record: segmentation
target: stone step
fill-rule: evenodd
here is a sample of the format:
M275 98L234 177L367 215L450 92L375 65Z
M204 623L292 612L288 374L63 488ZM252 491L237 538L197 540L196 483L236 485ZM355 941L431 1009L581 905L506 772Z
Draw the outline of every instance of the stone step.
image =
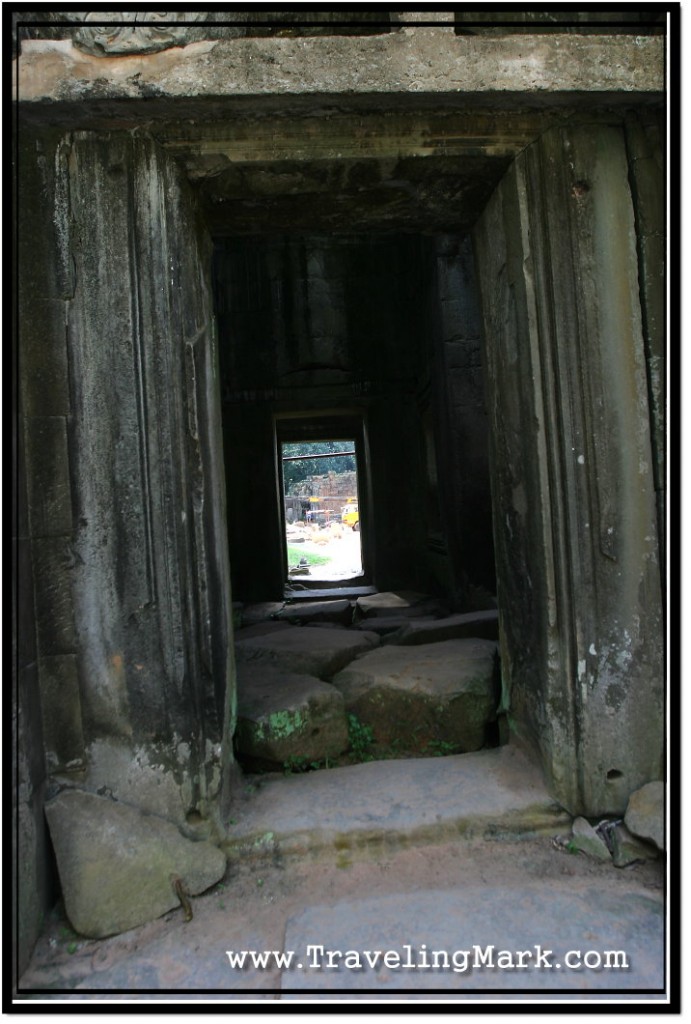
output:
M402 622L397 630L388 634L383 643L395 645L419 645L440 642L453 639L478 638L498 641L498 610L486 610L449 616L439 619L413 619Z
M393 591L391 592L377 592L373 594L359 597L356 602L356 618L385 617L391 616L402 617L421 617L430 614L439 616L444 614L444 605L440 600L429 595L411 591Z
M357 656L370 650L379 644L379 637L371 633L333 628L319 628L311 626L292 626L246 639L239 638L235 645L237 663L245 662L262 663L291 672L308 674L327 681Z
M337 599L329 601L310 601L298 603L292 602L285 605L281 611L276 614L276 618L282 621L298 624L331 623L339 625L348 626L352 624L353 616L353 606L348 599Z
M371 847L383 848L439 842L458 837L522 837L568 828L571 819L547 792L539 769L516 748L507 746L454 756L380 761L289 776L248 776L245 799L237 804L223 847L230 858L286 856Z
M330 684L305 674L286 673L261 663L241 663L237 664L237 726L235 736L236 749L242 755L282 766L291 764L295 767L337 756L348 748L348 727L342 694Z
M332 683L343 693L346 709L371 730L376 743L385 747L397 743L412 755L428 753L431 744L448 753L476 751L486 743L488 725L495 720L499 694L496 660L497 647L493 641L480 639L456 639L416 646L386 646L362 655L333 677Z

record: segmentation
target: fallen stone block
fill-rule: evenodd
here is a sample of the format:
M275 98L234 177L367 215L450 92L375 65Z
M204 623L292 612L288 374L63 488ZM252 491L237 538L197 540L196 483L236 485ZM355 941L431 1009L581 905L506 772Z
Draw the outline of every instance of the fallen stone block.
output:
M343 697L335 687L311 676L288 673L259 664L241 663L238 667L238 705L235 741L238 752L247 756L280 764L303 759L308 762L334 757L345 751L348 745L348 730Z
M414 619L404 622L401 627L386 637L385 643L399 645L416 645L440 642L452 639L479 638L498 641L498 612L494 610L455 615L437 619Z
M332 681L344 695L346 710L372 729L375 742L386 746L395 741L407 750L423 753L452 753L478 750L485 742L487 724L494 720L498 697L495 675L496 643L479 639L464 639L414 647L386 646L362 656L336 675Z
M55 852L66 913L75 932L91 938L100 938L120 933L155 919L181 905L180 891L186 896L200 894L220 880L226 871L226 857L218 847L206 841L196 842L184 838L173 824L157 816L144 814L134 807L79 790L65 790L45 805L45 811Z
M611 831L610 836L612 844L612 856L614 865L618 867L625 867L637 861L655 859L660 855L654 845L632 835L623 824L617 824Z
M279 632L238 641L235 646L237 663L262 662L286 671L313 676L327 681L355 658L378 645L379 639L375 634L362 631L354 632L338 629L293 626Z
M585 818L578 817L573 821L572 835L569 845L570 849L578 850L596 859L603 861L611 861L611 855L607 844Z
M325 623L349 626L352 622L353 614L353 608L347 598L333 601L299 602L288 604L277 614L276 619L296 624L310 624Z
M627 827L631 833L641 838L652 840L660 851L665 849L664 825L665 805L665 790L664 783L660 781L654 781L645 785L633 793L629 799L624 819Z

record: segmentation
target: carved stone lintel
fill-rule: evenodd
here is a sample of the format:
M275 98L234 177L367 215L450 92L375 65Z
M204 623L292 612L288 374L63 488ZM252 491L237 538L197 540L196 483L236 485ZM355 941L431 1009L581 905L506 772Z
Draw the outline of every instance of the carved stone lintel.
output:
M98 22L99 24L79 28L74 34L74 43L81 49L94 55L107 55L157 52L171 47L182 46L205 37L205 29L191 27L190 23L207 21L208 12L156 11L120 12L89 12L83 17L85 22ZM160 26L147 24L152 22L160 22Z

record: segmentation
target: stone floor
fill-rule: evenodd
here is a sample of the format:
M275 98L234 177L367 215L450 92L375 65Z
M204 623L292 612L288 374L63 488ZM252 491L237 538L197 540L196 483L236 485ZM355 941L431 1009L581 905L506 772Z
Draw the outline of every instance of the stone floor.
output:
M565 846L573 821L548 794L539 771L513 744L442 757L403 757L293 774L278 770L245 775L222 846L229 863L223 881L192 901L193 919L177 909L150 923L108 939L88 940L74 933L58 905L19 985L18 999L54 1005L56 1001L163 1001L190 1006L222 1000L268 1008L272 1001L423 1003L427 1001L624 1001L665 1002L664 859L617 868ZM238 631L239 683L256 688L266 673L309 672L321 693L342 665L393 646L407 659L475 637L485 644L496 637L496 611L451 616L421 595L368 595L354 603L331 601L265 605L245 610L245 628ZM270 713L279 721L303 714L304 694L276 707L272 683Z
M128 933L97 941L77 937L56 908L20 985L20 999L41 1001L156 1000L195 1004L220 1000L269 1006L272 1001L397 1002L510 1000L665 1001L664 880L662 859L621 869L566 850L555 838L569 832L570 818L553 803L533 765L511 746L450 757L378 762L300 775L248 778L229 831L227 873L224 881L193 901L193 919L186 922L181 908ZM609 951L618 951L626 961L612 959Z
M284 767L318 762L343 764L350 747L349 722L367 731L376 756L418 756L433 752L456 753L474 751L488 744L497 727L496 711L500 698L497 639L498 618L496 610L450 615L439 599L410 591L366 594L355 599L307 600L253 606L241 609L241 623L236 632L238 723L235 739L236 751L243 765Z

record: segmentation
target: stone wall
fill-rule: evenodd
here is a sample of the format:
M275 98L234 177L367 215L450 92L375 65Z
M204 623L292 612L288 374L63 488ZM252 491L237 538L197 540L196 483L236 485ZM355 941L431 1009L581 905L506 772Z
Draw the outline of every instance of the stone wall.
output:
M495 593L496 585L492 532L492 512L488 465L488 443L489 425L485 400L484 348L473 254L470 239L450 236L436 239L436 284L435 293L438 348L436 363L437 453L441 505L459 600L470 610L479 599L478 588L483 588L488 596Z
M558 797L569 810L593 815L622 812L630 793L662 772L664 661L655 493L634 216L623 128L582 127L548 132L516 161L477 225L476 239L487 345L491 403L494 518L503 642L502 669L515 727L538 748Z
M47 770L63 782L106 792L181 823L188 814L216 815L223 784L229 784L230 737L233 728L231 634L215 333L207 281L209 258L189 194L174 162L147 137L77 133L60 139L45 132L39 137L24 136L26 175L20 183L20 282L22 425L26 453L31 569L20 581L36 610L36 645Z
M15 608L16 676L13 698L13 732L18 757L13 762L13 802L18 830L12 830L16 859L16 965L21 973L55 895L43 808L48 770L58 767L76 769L82 767L83 749L76 677L76 636L69 577L72 509L67 432L70 405L63 300L57 273L53 215L55 137L48 132L40 139L25 140L18 150L17 203L24 215L17 231L19 326L16 436L18 460L17 522L13 523L18 591ZM56 695L53 717L43 705L47 694Z

